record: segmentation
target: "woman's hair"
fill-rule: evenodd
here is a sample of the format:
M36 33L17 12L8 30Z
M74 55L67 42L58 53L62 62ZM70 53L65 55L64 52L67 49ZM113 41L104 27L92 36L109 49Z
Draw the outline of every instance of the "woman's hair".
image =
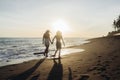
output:
M58 31L57 30L56 35L61 36L62 34L62 32L61 31Z
M57 31L56 34L56 35L57 38L61 38L62 36L62 32L61 31Z
M47 38L51 37L50 36L49 31L50 33L50 30L46 30L45 34L44 32L44 37Z
M49 33L50 31L51 30L46 30L45 34L46 33Z

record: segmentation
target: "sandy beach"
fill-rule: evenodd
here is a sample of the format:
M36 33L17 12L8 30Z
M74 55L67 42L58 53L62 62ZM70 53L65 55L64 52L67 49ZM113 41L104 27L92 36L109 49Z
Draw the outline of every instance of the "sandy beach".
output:
M78 46L72 46L68 48L74 48L83 49L86 51L75 53L69 54L64 56L63 55L61 59L48 59L34 60L27 62L22 63L3 67L0 68L0 80L120 80L120 63L119 65L120 57L120 36L116 36L112 37L103 37L99 38L89 39L90 43L88 43Z

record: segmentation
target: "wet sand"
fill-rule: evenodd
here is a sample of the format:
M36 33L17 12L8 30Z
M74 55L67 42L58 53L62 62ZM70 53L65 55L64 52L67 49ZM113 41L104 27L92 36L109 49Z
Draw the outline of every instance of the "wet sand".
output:
M26 62L19 64L12 65L3 67L0 68L0 80L120 80L120 63L119 65L120 57L120 36L116 36L112 37L106 37L90 39L91 42L89 43L84 44L84 45L76 46L68 47L70 48L74 48L83 49L86 51L65 55L67 56L64 56L60 59L48 59L34 60Z

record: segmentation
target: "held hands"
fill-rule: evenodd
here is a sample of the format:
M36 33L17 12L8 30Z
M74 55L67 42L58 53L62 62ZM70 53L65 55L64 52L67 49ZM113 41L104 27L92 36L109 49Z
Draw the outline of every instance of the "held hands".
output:
M52 40L51 43L52 45L54 42L54 40Z
M50 43L53 44L53 42Z

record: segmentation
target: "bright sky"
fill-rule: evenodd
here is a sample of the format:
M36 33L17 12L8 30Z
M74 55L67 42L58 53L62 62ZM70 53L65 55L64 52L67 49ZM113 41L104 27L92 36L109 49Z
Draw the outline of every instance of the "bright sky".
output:
M112 28L112 24L113 20L117 18L120 13L120 0L0 0L0 37L41 37L43 34L47 29L51 30L51 36L54 36L56 31L59 30L60 30L63 32L63 36L66 37L97 37L105 35L110 31L115 30Z

